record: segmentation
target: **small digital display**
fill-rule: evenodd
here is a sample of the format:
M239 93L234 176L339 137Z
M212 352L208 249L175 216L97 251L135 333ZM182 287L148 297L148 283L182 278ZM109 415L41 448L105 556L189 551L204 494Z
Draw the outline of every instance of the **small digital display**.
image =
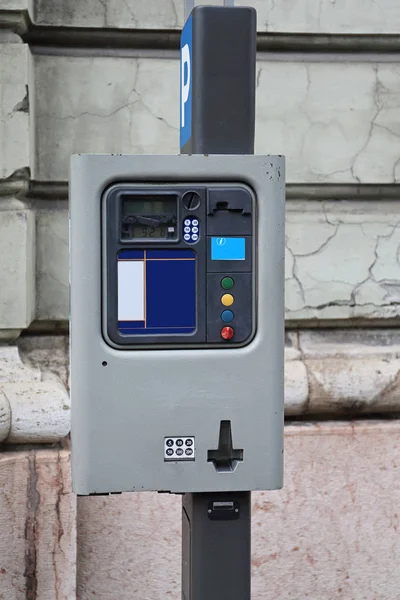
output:
M156 238L154 239L160 238L164 239L168 237L168 230L167 226L163 225L158 226L144 225L139 223L135 224L131 227L132 235L132 239L139 238Z
M130 239L151 239L155 240L164 239L176 239L177 235L177 206L178 204L176 196L134 196L128 195L123 197L122 204L121 227L121 239L125 240Z
M145 198L138 196L137 199L128 198L123 200L123 216L135 215L136 216L149 216L176 215L177 209L177 199L174 197L163 197L157 196L152 198L150 197L145 197Z

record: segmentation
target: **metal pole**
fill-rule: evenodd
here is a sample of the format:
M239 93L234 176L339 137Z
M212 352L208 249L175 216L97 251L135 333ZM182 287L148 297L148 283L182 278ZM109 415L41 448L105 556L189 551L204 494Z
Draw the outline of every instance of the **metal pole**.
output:
M188 18L190 14L194 7L194 0L185 0L184 7L184 17L185 23Z
M226 12L224 7L198 6L191 13L190 36L183 34L181 47L192 39L190 63L190 82L181 80L183 85L192 87L187 94L190 104L190 132L181 137L181 153L216 154L254 154L254 146L256 67L256 15L254 9L236 7ZM182 508L182 600L251 600L251 491L217 493L187 493L183 495ZM216 438L216 449L210 449L208 456L210 463L218 460L218 450L228 463L235 458L235 439L222 446L221 436ZM185 0L185 8L193 7L193 1ZM233 6L233 0L224 0L224 6ZM230 477L229 473L224 472L220 477Z

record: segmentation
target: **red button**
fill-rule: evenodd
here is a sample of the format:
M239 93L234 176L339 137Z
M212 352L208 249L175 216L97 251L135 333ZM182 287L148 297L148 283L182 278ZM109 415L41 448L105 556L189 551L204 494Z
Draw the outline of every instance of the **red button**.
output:
M234 334L234 329L231 327L223 327L221 331L221 337L224 339L229 340L233 338Z

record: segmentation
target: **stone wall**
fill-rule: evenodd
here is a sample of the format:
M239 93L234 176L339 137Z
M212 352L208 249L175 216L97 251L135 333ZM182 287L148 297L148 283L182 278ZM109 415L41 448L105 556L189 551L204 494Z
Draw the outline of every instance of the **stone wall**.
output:
M287 418L284 490L253 495L253 599L386 600L398 598L398 506L400 493L396 475L400 456L400 340L397 326L400 309L400 131L399 0L254 0L236 5L254 5L258 12L256 152L287 155L285 412ZM68 165L71 152L178 153L179 31L183 23L183 0L0 0L0 600L85 600L89 598L151 600L180 598L180 499L172 496L143 494L78 499L71 493L68 439L70 420L68 353Z

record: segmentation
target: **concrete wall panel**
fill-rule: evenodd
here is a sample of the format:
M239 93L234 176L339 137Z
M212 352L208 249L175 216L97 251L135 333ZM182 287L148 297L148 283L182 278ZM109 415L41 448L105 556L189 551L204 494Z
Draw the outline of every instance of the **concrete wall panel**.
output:
M29 48L25 45L0 43L0 178L10 177L17 170L30 166L29 143L29 118L28 77Z
M258 65L256 153L284 154L287 159L287 181L305 183L394 183L400 178L398 113L400 104L400 69L396 63L281 62L259 61ZM175 153L179 152L179 61L153 58L71 57L37 56L35 60L36 88L35 118L36 158L35 179L66 180L68 176L69 155L76 152Z
M267 31L334 33L398 33L400 25L400 13L397 0L356 0L349 3L344 0L283 0L279 2L272 0L236 0L235 6L254 6L258 13L258 31ZM144 0L110 0L104 3L94 0L83 3L78 0L58 0L51 2L47 0L34 0L35 8L35 20L38 24L100 27L98 26L173 29L182 27L184 19L184 0L153 0L149 3ZM222 4L222 0L204 0L200 4Z

